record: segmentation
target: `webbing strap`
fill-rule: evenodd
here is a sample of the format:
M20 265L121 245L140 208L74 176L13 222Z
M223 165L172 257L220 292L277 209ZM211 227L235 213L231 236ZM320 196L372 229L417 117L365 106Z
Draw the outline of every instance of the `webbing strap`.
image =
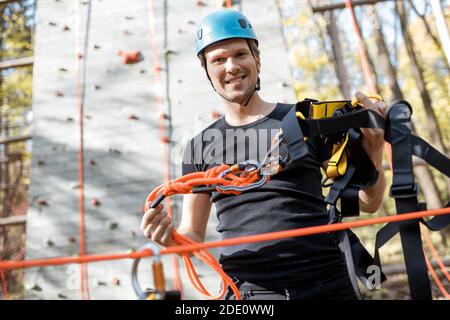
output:
M417 188L414 180L412 160L411 123L410 124L412 110L409 104L400 102L392 106L388 114L388 123L386 129L391 139L392 150L393 182L390 193L395 199L397 214L418 211L419 207L417 199ZM407 275L412 299L417 300L432 300L431 289L427 271L420 233L420 226L418 220L411 220L398 225L403 249Z
M298 124L298 119L295 113L297 107L293 106L284 117L282 120L281 125L283 133L283 138L286 143L288 148L291 161L297 161L301 159L307 155L308 151L307 147L304 141L304 136L301 129Z
M311 119L299 120L298 122L301 128L302 133L307 137L310 137L324 135L328 135L340 132L345 132L352 128L384 128L385 124L384 118L374 111L365 109L360 109L347 114L340 116L329 118L318 119L316 120Z

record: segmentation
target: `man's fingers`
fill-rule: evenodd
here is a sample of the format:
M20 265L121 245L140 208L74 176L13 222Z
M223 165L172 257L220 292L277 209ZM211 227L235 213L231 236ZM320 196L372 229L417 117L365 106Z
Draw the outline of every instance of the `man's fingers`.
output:
M154 233L156 229L162 220L163 219L166 217L167 217L167 212L164 211L159 214L155 216L150 224L151 228L151 233Z
M375 107L374 104L366 95L359 91L358 90L355 94L355 96L361 104L367 108L371 108L372 109Z
M168 227L171 222L171 218L166 216L166 217L163 218L155 229L156 230L152 233L151 238L154 241L163 244L162 238L166 232L167 227Z
M158 206L152 209L147 210L143 216L142 218L140 227L141 231L144 231L148 224L150 224L155 216L159 213L160 213L163 208L163 206L164 205L160 204Z
M162 237L161 238L161 243L163 243L167 245L171 245L172 241L172 234L174 230L174 226L172 222L171 221L165 230L165 231Z

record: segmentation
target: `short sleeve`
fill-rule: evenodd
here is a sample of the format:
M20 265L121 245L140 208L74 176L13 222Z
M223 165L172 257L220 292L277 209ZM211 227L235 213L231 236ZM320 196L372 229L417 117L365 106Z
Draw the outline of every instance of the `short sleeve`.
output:
M194 151L195 153L194 143L192 139L186 146L184 150L182 165L182 175L185 175L191 173L197 172L199 171L195 163L194 158Z

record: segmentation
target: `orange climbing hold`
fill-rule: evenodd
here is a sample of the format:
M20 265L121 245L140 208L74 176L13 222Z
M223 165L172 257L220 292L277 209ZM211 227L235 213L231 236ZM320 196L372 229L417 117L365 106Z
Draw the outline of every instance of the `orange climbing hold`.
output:
M118 53L119 56L122 57L122 60L124 64L132 64L137 63L143 60L143 58L142 54L138 51L126 52L119 50Z

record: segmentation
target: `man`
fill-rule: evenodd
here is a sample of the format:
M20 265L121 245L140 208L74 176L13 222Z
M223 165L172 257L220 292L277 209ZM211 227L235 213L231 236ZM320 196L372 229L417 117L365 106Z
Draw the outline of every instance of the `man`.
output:
M183 174L206 170L222 163L233 164L243 160L252 159L262 161L260 149L269 149L271 133L279 131L281 120L289 109L288 105L264 101L259 95L261 62L257 39L249 20L238 11L224 10L210 14L201 22L197 34L197 54L214 90L222 97L226 111L225 115L204 130L188 144L183 162ZM266 185L237 196L218 194L189 194L184 196L181 222L177 231L199 242L204 241L212 201L216 206L219 223L217 227L223 239L240 236L326 224L328 219L322 194L320 166L326 169L330 151L317 139L307 139L309 153L303 160L288 165L284 170L273 176ZM224 270L236 283L245 299L357 299L352 287L344 259L332 234L321 234L312 236L222 248L220 262ZM363 133L363 146L379 172L377 184L359 193L361 210L373 214L381 204L385 187L385 180L382 167L384 131L365 129ZM160 204L157 208L148 210L142 219L141 228L147 237L164 246L175 245L170 235L175 228ZM384 115L385 103L372 101L358 91L355 96L366 107ZM280 155L286 154L287 148L283 145L278 151ZM226 299L233 299L233 294L229 289ZM256 143L249 141L249 137L256 137Z

